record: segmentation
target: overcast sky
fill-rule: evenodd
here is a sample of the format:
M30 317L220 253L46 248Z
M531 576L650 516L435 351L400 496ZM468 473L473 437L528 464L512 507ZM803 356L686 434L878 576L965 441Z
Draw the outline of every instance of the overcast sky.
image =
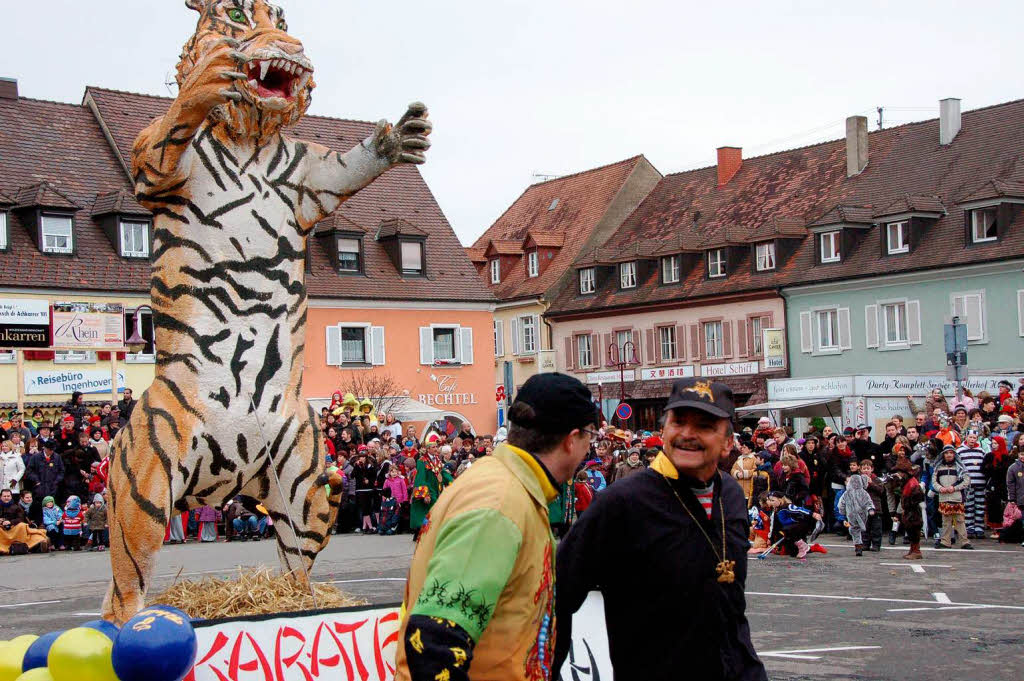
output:
M292 34L302 39L317 71L312 113L355 119L397 118L410 100L425 100L435 123L434 145L423 173L460 238L468 245L539 175L568 174L643 153L663 174L714 164L716 146L742 145L746 157L844 136L844 117L863 112L876 129L878 105L885 107L885 125L937 117L939 98L956 96L967 110L1023 97L1023 57L1019 48L1024 5L1020 0L960 2L950 0L697 2L537 0L436 0L429 2L354 0L281 0ZM39 0L3 3L7 30L0 44L0 75L18 78L23 96L79 103L86 84L164 96L183 43L193 31L197 15L180 0Z

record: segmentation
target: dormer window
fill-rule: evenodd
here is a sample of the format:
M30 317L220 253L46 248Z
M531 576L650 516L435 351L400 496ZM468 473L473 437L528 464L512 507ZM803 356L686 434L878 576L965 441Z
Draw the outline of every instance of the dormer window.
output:
M73 231L72 220L71 216L47 215L43 214L41 218L41 229L44 253L69 254L73 253Z
M909 252L909 222L905 220L903 221L893 222L886 224L887 254L900 254Z
M496 284L500 283L500 261L498 258L494 258L489 261L490 279L491 284Z
M595 268L592 267L588 268L579 269L579 289L581 294L590 294L595 292L596 288L596 281Z
M680 255L673 255L662 258L662 283L666 284L677 283L680 281Z
M0 250L7 250L9 243L8 211L0 210Z
M360 239L356 238L343 238L339 237L337 240L338 268L340 272L347 273L359 273L363 271L362 243Z
M775 242L764 242L756 244L756 267L757 271L769 271L775 269Z
M841 242L840 239L841 232L838 230L825 232L820 234L820 259L822 263L832 263L839 262L841 258L840 247Z
M120 239L122 256L133 258L148 258L150 250L149 245L149 224L145 222L133 221L120 221Z
M539 257L537 249L528 253L527 258L527 272L529 277L533 278L539 276Z
M971 231L973 243L980 243L994 241L998 240L998 210L996 206L989 207L970 210Z
M636 264L635 260L630 262L620 263L619 267L620 283L620 288L623 289L636 288Z
M709 250L707 256L708 278L720 278L726 276L726 257L724 248Z
M401 269L403 274L414 274L418 275L423 273L423 244L415 241L403 241L400 248L401 264Z

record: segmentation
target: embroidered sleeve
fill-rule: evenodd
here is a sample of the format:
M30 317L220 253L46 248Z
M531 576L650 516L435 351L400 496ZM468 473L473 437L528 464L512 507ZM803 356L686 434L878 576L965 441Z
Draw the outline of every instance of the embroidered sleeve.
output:
M411 615L407 625L404 645L412 681L469 681L468 671L472 660L474 643L467 632L451 620L420 615Z
M440 527L424 581L424 585L410 614L451 620L467 632L473 641L477 641L487 627L499 598L514 567L522 540L521 532L515 523L495 509L484 508L468 511L448 520Z
M430 496L429 488L424 485L420 485L422 486L415 487L412 496L413 500L422 500L429 496Z

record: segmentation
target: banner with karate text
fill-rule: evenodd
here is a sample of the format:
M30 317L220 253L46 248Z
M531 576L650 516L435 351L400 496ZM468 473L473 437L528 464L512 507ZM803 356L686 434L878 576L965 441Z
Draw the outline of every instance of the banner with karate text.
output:
M195 665L185 681L393 681L395 672L395 654L398 646L399 605L384 605L201 621L194 623L198 646ZM573 620L573 646L561 674L562 681L612 679L602 597L593 592Z

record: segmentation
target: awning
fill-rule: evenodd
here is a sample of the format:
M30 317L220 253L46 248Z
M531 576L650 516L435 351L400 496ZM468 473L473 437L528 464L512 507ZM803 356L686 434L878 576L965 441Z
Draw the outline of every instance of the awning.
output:
M401 396L392 398L386 398L392 406L391 411L395 412L397 421L430 421L442 419L446 412L406 396ZM331 398L311 398L307 400L319 416L321 408L330 406Z
M789 416L806 417L833 417L841 413L840 408L841 400L837 398L824 398L826 399L779 400L747 405L736 409L737 415L757 414L772 411L786 412Z

